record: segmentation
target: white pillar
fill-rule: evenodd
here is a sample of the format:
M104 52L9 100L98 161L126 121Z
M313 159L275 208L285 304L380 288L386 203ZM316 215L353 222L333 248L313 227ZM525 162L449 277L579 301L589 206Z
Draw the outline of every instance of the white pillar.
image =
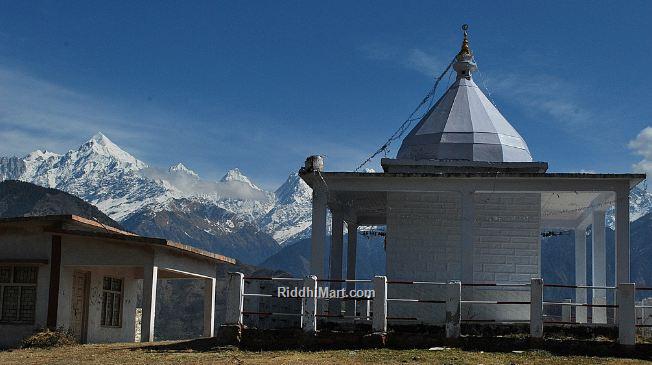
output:
M617 287L617 298L618 308L617 312L618 322L618 342L623 345L635 345L636 337L636 330L635 323L636 319L635 312L635 284L631 283L620 283Z
M536 338L543 338L543 279L537 278L531 278L530 321L530 333L531 337Z
M153 265L147 265L143 267L144 272L143 279L143 303L141 329L141 342L150 342L154 341L154 332L155 316L158 267L152 264Z
M629 185L626 186L616 191L615 217L616 217L615 225L616 231L616 284L625 283L630 283L630 264L629 221Z
M333 211L332 214L332 227L331 246L329 258L329 262L330 270L329 279L336 280L341 280L343 271L343 218L341 212ZM341 299L329 299L329 315L341 315ZM329 288L332 289L337 290L341 288L341 283L337 282L329 282Z
M461 331L461 281L451 281L446 286L446 320L445 329L447 338L459 338Z
M244 274L237 272L231 272L229 275L227 290L226 305L225 324L230 325L241 325L243 322L243 315L242 315L244 300Z
M462 224L461 237L462 241L461 248L461 281L464 283L473 283L473 245L474 237L475 215L475 211L474 192L470 191L462 191Z
M357 247L357 224L349 222L347 226L348 231L347 248L347 274L346 278L349 280L356 280L356 269ZM356 300L350 300L346 302L346 316L355 316L356 310ZM356 289L356 282L347 282L347 292L349 292Z
M311 243L311 253L310 272L311 274L321 278L325 277L324 262L325 239L326 235L327 197L327 193L322 187L314 187L312 194L312 220Z
M309 276L304 279L305 297L302 301L303 303L301 326L304 332L311 333L315 333L317 329L316 315L317 313L317 278L314 276Z
M209 278L204 280L204 302L203 325L203 337L214 337L215 307L215 298L216 278Z
M575 228L575 269L576 285L586 285L587 281L586 280L587 267L586 262L586 226L580 226ZM581 323L587 323L587 307L576 307L576 322ZM582 304L587 304L587 290L578 288L575 293L576 295L576 302Z
M593 280L592 282L594 286L606 286L606 261L605 228L605 211L594 211L592 217L592 274ZM605 307L592 307L592 323L607 323L607 312ZM606 290L602 289L593 289L593 304L602 305L607 304L606 299Z
M384 276L375 276L373 280L374 290L373 309L372 326L373 332L379 333L383 333L387 332L387 278Z

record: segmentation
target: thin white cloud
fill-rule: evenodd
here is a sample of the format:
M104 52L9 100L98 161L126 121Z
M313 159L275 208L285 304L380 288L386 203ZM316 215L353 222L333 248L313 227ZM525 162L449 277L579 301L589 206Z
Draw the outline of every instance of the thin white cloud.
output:
M545 74L520 74L511 69L509 74L499 75L490 79L481 74L476 75L476 82L483 88L490 86L490 91L514 101L529 112L537 113L547 117L542 120L563 123L577 129L585 127L599 119L592 110L582 103L579 93L575 84L554 76ZM402 48L380 43L373 43L361 47L362 52L370 59L386 62L391 62L430 77L434 77L440 74L449 61L448 56L431 54L419 48ZM604 120L604 115L599 116Z
M3 142L0 146L0 155L18 155L27 153L37 148L64 152L72 147L71 142L80 143L100 130L115 139L123 141L130 141L134 139L133 129L138 120L138 115L130 115L118 106L103 102L93 97L0 65L0 138ZM138 125L139 130L147 130L151 127ZM139 143L147 142L146 138Z
M359 48L367 58L378 61L389 62L400 65L406 68L420 73L429 77L434 77L443 71L445 65L440 56L429 53L419 48L402 48L380 43L370 43Z
M648 174L652 173L652 126L648 126L640 131L636 137L628 143L628 147L637 155L642 156L642 160L632 166L633 170L639 172L644 172Z
M432 77L438 76L443 71L443 67L445 67L441 61L440 57L428 53L418 48L413 48L407 54L407 56L403 62L406 66L427 76Z
M246 168L267 189L274 189L287 178L285 169L297 170L308 154L320 153L328 156L331 169L347 169L361 159L365 152L352 141L343 140L335 142L311 139L310 131L293 128L286 123L255 112L233 112L221 109L212 116L210 122L196 120L195 116L183 117L181 112L158 109L156 105L131 103L103 98L68 88L0 64L0 156L22 156L37 149L63 153L78 146L97 132L102 132L131 154L151 165L165 165L169 161L182 161L199 167L202 174L211 178L220 178L223 169L234 167ZM211 127L198 132L194 127L193 121ZM296 143L296 141L312 141L309 143Z
M573 128L583 128L596 120L592 111L583 105L579 99L574 85L557 77L543 74L537 75L512 74L496 78L490 82L492 91L514 101L521 106L525 106L527 111L541 114L549 118L543 121L551 121L564 124Z
M7 136L25 138L37 131L41 136L57 136L57 142L62 142L64 136L80 129L85 129L89 127L81 117L88 117L89 99L63 88L16 71L0 68L0 105L2 112L0 119L3 139L8 140ZM96 112L90 120L97 118ZM7 145L1 147L4 153Z

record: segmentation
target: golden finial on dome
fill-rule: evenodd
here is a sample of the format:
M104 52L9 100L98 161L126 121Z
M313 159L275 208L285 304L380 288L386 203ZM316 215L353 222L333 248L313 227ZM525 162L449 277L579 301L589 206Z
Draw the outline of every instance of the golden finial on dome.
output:
M469 59L473 56L473 54L469 46L468 37L468 33L467 31L469 27L468 24L464 24L462 27L464 37L463 40L460 52L458 53L457 58L458 60Z
M455 59L456 62L453 64L453 68L457 73L459 78L464 77L462 78L471 79L471 74L478 69L473 57L473 53L469 47L468 36L467 29L468 31L468 24L463 24L462 28L464 36L461 48Z

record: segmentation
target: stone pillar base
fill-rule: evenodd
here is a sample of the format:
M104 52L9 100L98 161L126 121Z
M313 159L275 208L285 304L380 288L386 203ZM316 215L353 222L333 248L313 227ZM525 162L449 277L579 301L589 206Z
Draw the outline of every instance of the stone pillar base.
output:
M216 338L219 345L226 345L239 346L242 340L242 327L239 325L220 325Z
M386 347L387 343L387 333L381 332L375 332L368 335L364 335L362 343L365 348L381 348Z

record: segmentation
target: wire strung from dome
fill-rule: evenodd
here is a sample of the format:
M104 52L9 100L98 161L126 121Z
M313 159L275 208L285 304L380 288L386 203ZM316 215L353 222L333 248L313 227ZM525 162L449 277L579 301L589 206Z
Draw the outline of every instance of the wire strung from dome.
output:
M442 73L436 79L434 85L414 110L395 132L388 138L386 142L356 168L353 172L357 172L373 159L381 153L387 151L392 142L401 138L413 122L421 119L427 111L418 117L414 117L421 108L435 95L438 85L448 72L456 60L455 56Z

